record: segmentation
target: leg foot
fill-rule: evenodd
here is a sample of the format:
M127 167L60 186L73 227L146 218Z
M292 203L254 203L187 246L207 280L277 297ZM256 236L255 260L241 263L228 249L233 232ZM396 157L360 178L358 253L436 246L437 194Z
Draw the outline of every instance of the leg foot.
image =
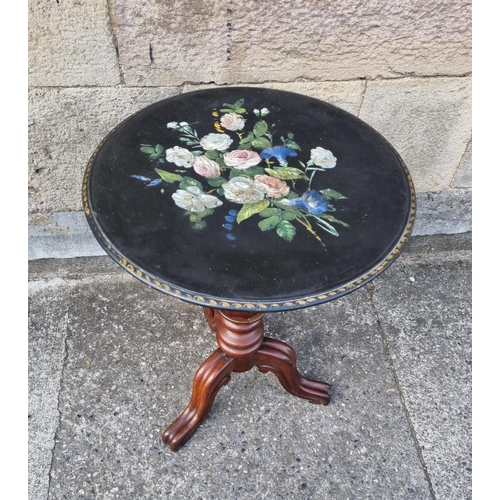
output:
M190 402L184 411L164 432L162 438L163 442L169 445L172 451L177 451L192 435L207 416L211 408L217 394L221 387L229 382L231 373L236 363L236 360L227 356L218 348L199 368L194 378L192 396Z
M306 399L313 403L320 403L328 406L330 400L330 385L326 383L308 379L302 376L298 371L296 365L297 358L294 349L287 344L278 340L272 339L265 337L262 345L255 357L255 364L261 372L265 373L271 371L277 376L285 390L293 395Z

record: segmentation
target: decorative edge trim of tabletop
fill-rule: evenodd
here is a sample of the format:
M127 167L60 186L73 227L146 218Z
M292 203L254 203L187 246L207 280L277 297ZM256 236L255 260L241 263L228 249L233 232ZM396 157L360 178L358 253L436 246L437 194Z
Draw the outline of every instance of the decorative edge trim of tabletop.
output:
M385 270L399 255L403 247L408 241L413 229L416 213L416 193L412 177L405 163L392 145L377 131L365 122L365 124L381 137L389 146L398 158L406 174L409 185L411 197L411 208L405 230L401 238L386 258L366 273L342 285L321 293L308 296L277 301L241 301L200 294L157 278L150 275L139 266L125 258L114 246L103 233L93 215L88 196L88 188L90 173L95 159L106 141L124 122L121 122L108 133L97 147L87 163L82 186L82 200L87 221L94 235L103 248L114 261L135 277L146 284L162 292L194 304L217 309L236 310L244 309L268 312L275 312L298 309L324 303L352 292L368 283ZM140 110L127 118L127 121L143 110Z

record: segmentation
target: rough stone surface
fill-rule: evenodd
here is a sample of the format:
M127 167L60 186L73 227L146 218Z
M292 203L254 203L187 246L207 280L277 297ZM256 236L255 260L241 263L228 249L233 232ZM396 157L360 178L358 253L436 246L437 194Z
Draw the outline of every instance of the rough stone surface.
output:
M29 85L34 86L52 86L115 85L121 83L117 56L109 24L107 0L70 1L66 0L29 0Z
M46 212L66 210L80 210L82 206L81 199L81 185L85 167L94 150L109 131L133 113L154 102L174 95L179 91L171 88L137 89L118 88L73 88L69 89L30 89L29 97L29 212Z
M49 487L49 474L51 466L55 435L59 422L58 401L65 350L65 339L68 315L68 308L70 289L59 277L52 280L41 282L31 282L29 287L28 318L29 351L28 356L29 365L28 378L29 399L28 406L28 435L29 439L28 460L28 491L30 500L46 500Z
M396 80L369 81L359 116L377 130L394 146L408 166L418 192L440 191L450 187L453 177L471 137L471 78L439 78L425 79L407 78Z
M256 371L233 375L231 383L220 391L209 417L182 450L175 454L160 443L161 432L188 403L192 378L200 362L215 348L214 336L205 323L200 308L162 295L127 276L82 281L75 287L70 305L67 354L60 400L61 424L57 433L49 498L198 498L208 499L231 498L432 498L384 348L367 290L329 304L300 311L267 316L267 335L292 343L298 354L300 370L306 375L333 383L333 402L324 408L286 394L273 374L264 375Z
M177 0L173 2L157 2L153 0L132 3L126 0L114 0L113 5L113 13L117 28L118 47L126 85L167 86L180 85L186 82L212 82L227 64L228 30L229 15L227 11L229 3L210 0Z
M472 499L471 479L472 471L471 414L472 410L471 391L471 272L470 261L458 262L429 266L428 262L416 265L392 267L376 285L373 297L375 307L378 312L382 329L387 340L404 398L433 486L437 499Z
M438 193L422 193L417 196L417 215L413 233L415 236L422 235L461 233L472 231L472 190L451 189Z
M78 257L83 255L90 256L105 255L104 251L91 232L83 212L58 212L51 214L34 214L28 217L28 260L51 258L56 259Z
M362 97L366 86L366 82L360 81L351 81L349 82L299 82L281 83L271 82L260 84L246 84L246 86L253 87L261 87L298 93L319 99L341 108L357 116L359 113L362 101ZM209 88L216 88L220 86L213 84L206 84L198 85L188 84L183 87L184 92L194 91Z
M469 0L419 1L396 4L386 0L370 0L361 4L347 0L328 2L320 0L293 2L276 2L252 0L223 2L211 0L160 2L149 0L132 6L126 0L112 0L121 61L127 85L178 85L186 82L201 83L226 83L276 81L293 81L297 79L324 80L344 80L360 78L395 77L410 75L462 75L471 71L471 6Z
M464 155L457 171L453 180L452 186L456 188L472 188L472 139L468 145Z

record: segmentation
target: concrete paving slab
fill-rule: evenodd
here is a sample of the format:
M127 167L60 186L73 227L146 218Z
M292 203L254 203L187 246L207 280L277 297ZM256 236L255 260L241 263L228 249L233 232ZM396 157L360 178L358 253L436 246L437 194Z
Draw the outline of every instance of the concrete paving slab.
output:
M209 330L198 307L164 296L130 277L113 275L75 281L70 305L66 360L59 400L61 423L57 433L49 495L50 499L77 498L188 498L192 499L249 498L404 498L427 499L432 495L385 350L367 289L328 304L299 311L267 315L267 334L290 343L298 352L300 369L304 375L333 383L333 402L324 408L286 394L272 374L263 375L255 370L233 376L231 382L220 391L210 415L186 446L174 454L160 442L161 433L188 403L193 375L202 360L216 347L213 333Z
M28 434L29 438L28 461L28 472L29 476L28 491L30 500L46 500L49 487L49 473L51 466L55 433L59 423L58 398L65 351L65 340L68 312L69 296L71 287L59 278L42 282L31 282L29 286L28 319L29 350L28 355L29 362L28 381L29 396L28 409Z
M421 260L417 262L406 259L391 268L375 282L373 300L392 359L416 437L421 446L422 455L434 488L436 499L472 499L471 478L471 413L472 409L471 392L471 273L470 260L464 259L438 263Z

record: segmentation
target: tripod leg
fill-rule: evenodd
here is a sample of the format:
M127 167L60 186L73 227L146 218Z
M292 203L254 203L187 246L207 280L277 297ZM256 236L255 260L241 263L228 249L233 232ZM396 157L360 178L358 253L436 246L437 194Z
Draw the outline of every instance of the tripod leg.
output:
M293 395L306 399L313 403L320 403L328 406L330 400L330 385L326 383L312 380L304 377L298 372L296 365L297 356L293 348L281 341L265 337L262 345L255 357L255 364L261 372L265 373L271 371L277 376L285 390Z
M218 348L199 368L194 378L192 395L189 404L183 412L164 432L162 438L163 442L169 445L172 451L177 451L192 435L208 415L217 394L221 387L229 382L231 373L236 363L235 359L229 357Z

